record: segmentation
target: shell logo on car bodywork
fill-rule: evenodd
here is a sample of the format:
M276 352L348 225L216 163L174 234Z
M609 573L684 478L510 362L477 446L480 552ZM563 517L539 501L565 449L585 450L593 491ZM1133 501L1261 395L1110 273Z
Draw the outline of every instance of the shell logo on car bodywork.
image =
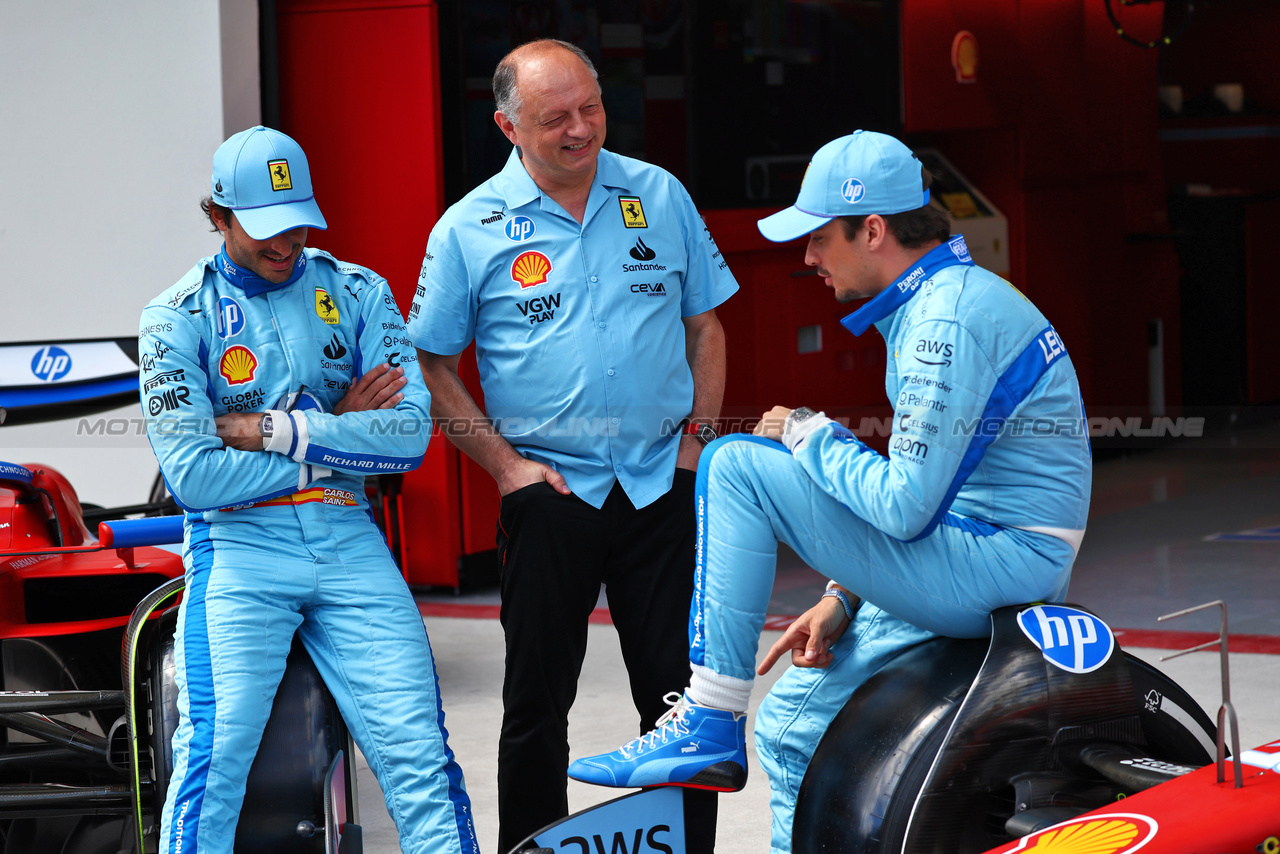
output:
M220 361L219 370L230 385L237 385L251 381L254 377L258 363L256 356L247 347L236 345L227 350Z
M517 257L512 265L510 274L512 279L523 288L533 287L547 282L548 276L552 269L552 265L549 259L543 253L535 251L528 251Z
M1024 837L1017 847L1009 851L1033 851L1042 854L1129 854L1142 848L1157 834L1158 826L1152 818L1136 814L1114 814L1073 819Z

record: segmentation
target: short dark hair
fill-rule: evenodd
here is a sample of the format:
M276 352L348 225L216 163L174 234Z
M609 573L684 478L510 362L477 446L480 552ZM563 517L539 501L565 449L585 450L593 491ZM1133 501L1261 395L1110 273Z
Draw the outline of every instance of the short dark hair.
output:
M209 221L212 231L216 232L220 231L216 223L213 218L213 211L216 210L222 214L225 222L229 225L234 217L234 213L231 209L221 205L213 201L212 196L207 196L199 202L201 209Z
M899 244L908 249L917 248L934 241L945 242L950 238L950 217L945 211L931 205L926 205L920 208L900 213L882 216ZM862 227L867 215L840 216L846 238L851 240ZM929 189L934 175L922 167L922 180L924 189Z

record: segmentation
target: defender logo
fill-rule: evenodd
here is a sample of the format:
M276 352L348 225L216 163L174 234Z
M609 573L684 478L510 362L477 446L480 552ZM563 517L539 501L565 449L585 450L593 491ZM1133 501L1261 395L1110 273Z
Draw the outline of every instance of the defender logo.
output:
M619 202L625 228L647 228L647 223L643 209L641 199L637 196L619 196Z
M268 163L273 191L283 191L292 189L290 174L287 160L281 159L269 161Z
M522 242L533 237L536 230L536 226L533 220L528 216L518 215L509 220L504 227L504 232L508 239L517 242Z
M639 261L651 261L656 257L656 253L644 243L642 239L637 239L635 246L631 249L629 253L631 257Z
M71 370L72 360L68 352L58 346L47 346L37 350L31 361L30 366L32 372L36 378L44 382L54 382L63 378Z
M220 338L225 339L236 336L242 332L246 322L243 310L236 300L230 297L222 297L218 304L217 331Z
M1081 610L1059 605L1039 605L1020 612L1017 617L1018 625L1035 646L1043 651L1046 660L1063 670L1078 674L1089 673L1103 666L1109 659L1115 647L1114 637L1108 626L1098 618Z

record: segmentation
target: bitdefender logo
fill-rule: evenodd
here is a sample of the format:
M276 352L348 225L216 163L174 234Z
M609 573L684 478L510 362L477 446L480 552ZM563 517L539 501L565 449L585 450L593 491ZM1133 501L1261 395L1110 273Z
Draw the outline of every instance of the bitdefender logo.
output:
M629 253L631 257L638 261L651 261L656 257L656 253L644 243L642 239L638 239L635 246L631 249Z

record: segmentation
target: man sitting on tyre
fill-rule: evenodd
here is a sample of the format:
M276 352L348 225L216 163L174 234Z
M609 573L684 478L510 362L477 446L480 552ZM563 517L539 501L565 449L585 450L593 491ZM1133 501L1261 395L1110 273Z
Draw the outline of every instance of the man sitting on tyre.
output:
M576 779L608 786L686 785L733 792L746 782L745 722L758 642L773 582L777 541L787 542L807 563L833 580L823 599L788 629L760 666L762 674L787 650L796 667L780 680L758 716L757 747L773 787L773 849L789 852L794 798L819 736L850 694L890 656L930 636L981 637L989 632L988 614L997 607L1035 600L1061 600L1084 531L1090 494L1091 462L1079 385L1061 339L1043 315L1010 283L974 265L962 237L949 235L948 215L929 205L928 175L903 143L883 134L859 131L823 146L812 158L795 205L758 223L766 239L782 242L809 235L805 258L841 302L869 300L841 322L857 336L875 325L887 344L886 390L895 409L888 458L869 449L844 426L808 408L773 407L751 436L728 436L708 446L700 461L697 487L698 565L690 619L691 685L655 729L608 754L577 760L568 773Z

